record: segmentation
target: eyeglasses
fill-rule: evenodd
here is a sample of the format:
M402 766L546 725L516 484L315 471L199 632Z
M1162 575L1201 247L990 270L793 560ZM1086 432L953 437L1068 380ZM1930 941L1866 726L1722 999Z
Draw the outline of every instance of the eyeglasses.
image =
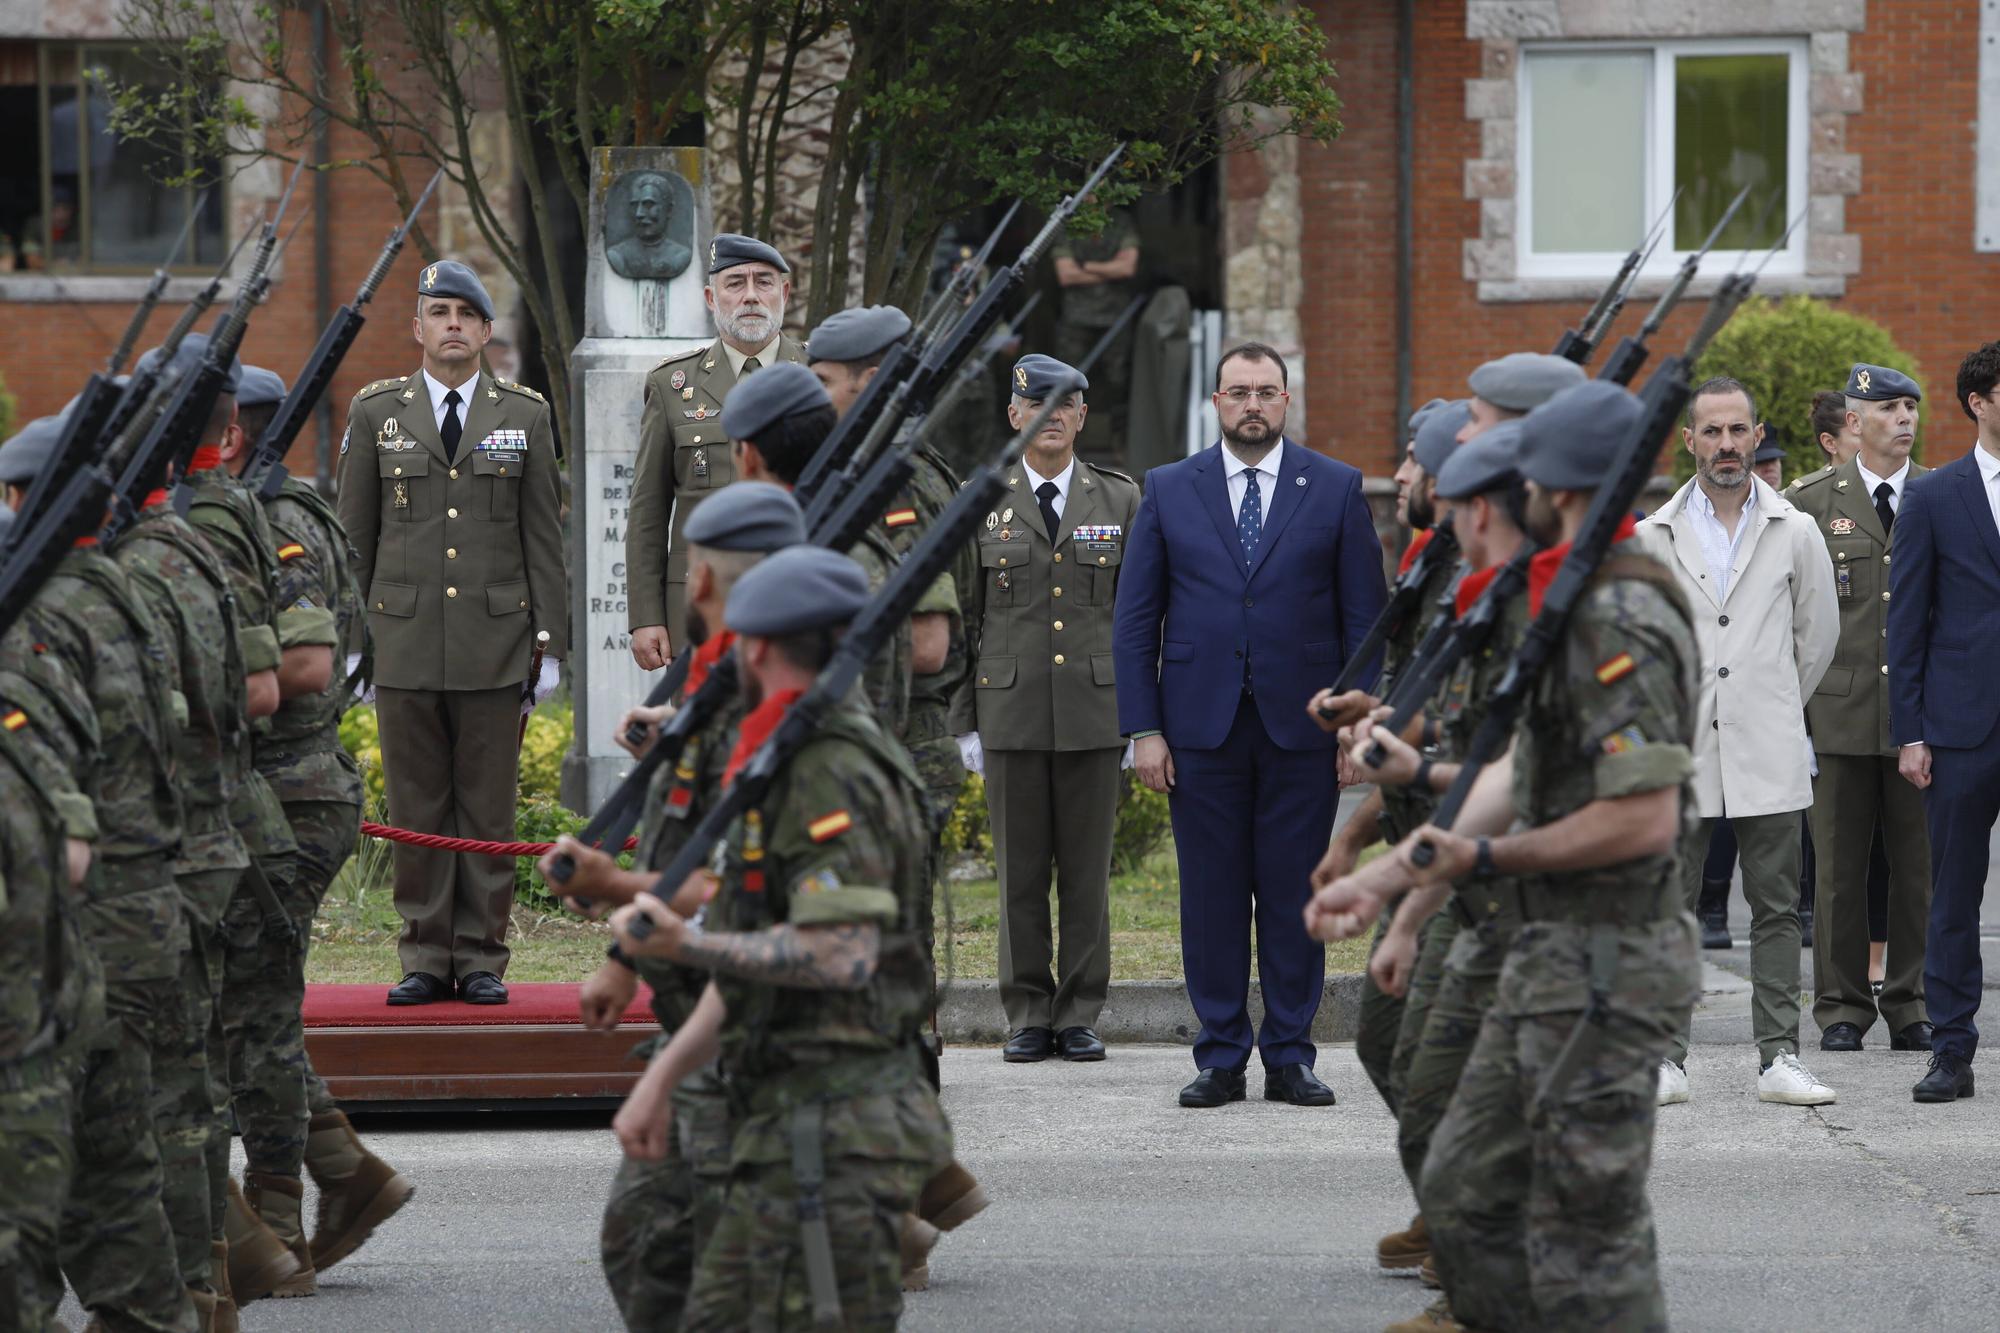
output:
M1233 404L1240 406L1253 399L1260 404L1268 406L1287 396L1283 390L1267 387L1255 390L1239 387L1220 391L1221 396Z

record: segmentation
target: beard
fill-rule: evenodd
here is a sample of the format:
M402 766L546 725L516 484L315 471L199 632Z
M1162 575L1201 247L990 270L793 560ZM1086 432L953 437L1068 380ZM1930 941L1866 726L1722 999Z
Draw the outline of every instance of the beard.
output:
M696 607L690 606L686 608L685 625L689 642L695 645L705 644L711 636L710 629L702 612Z
M760 345L770 338L781 312L775 313L758 304L745 304L730 316L717 318L720 331L738 343Z
M1411 489L1406 499L1406 510L1408 523L1414 529L1429 529L1435 526L1437 519L1437 510L1434 502L1420 483Z
M1223 438L1240 452L1254 453L1259 456L1277 443L1281 436L1284 419L1282 415L1274 419L1246 415L1232 428L1224 425L1222 432Z
M1711 485L1722 490L1736 489L1748 484L1750 472L1743 457L1719 453L1698 468L1702 478ZM1718 474L1717 467L1724 462L1734 463L1737 470L1732 474Z
M1526 507L1525 521L1527 534L1536 542L1544 547L1553 546L1561 540L1561 520L1547 494L1539 490L1529 492Z
M756 673L745 668L740 671L740 686L746 708L753 711L764 701L765 693L762 683Z

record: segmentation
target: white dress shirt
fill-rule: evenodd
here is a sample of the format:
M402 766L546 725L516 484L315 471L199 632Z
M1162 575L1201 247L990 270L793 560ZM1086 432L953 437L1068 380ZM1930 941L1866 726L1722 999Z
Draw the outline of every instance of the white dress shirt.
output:
M1268 516L1272 500L1276 492L1281 445L1274 445L1255 466L1246 464L1233 453L1225 443L1221 446L1231 517L1240 515L1244 496L1248 488L1247 474L1253 470L1259 474L1258 481L1260 496L1260 527L1264 517Z
M459 410L459 422L462 430L474 393L478 386L478 374L477 370L463 385L453 386L441 382L424 369L422 373L429 394L434 416L434 424L441 434L448 407L445 396L455 388L460 397Z
M1067 496L1074 473L1075 459L1073 453L1069 462L1060 473L1053 477L1043 477L1024 459L1023 464L1031 495L1045 482L1054 482L1058 491L1050 503L1059 521L1065 512ZM1049 536L1052 542L1057 534L1051 532ZM1040 503L1038 495L1035 502Z
M1754 484L1746 484L1747 496L1733 535L1727 530L1705 490L1698 480L1689 493L1686 509L1713 580L1718 603L1726 601L1732 576L1735 572L1745 534L1757 516L1757 492Z
M1975 442L1973 454L1979 470L1989 506L1994 516L1996 528L2000 528L2000 459Z
M1857 453L1856 464L1865 492L1865 497L1872 506L1879 485L1886 481L1891 486L1890 507L1892 513L1899 513L1902 492L1908 478L1909 464L1907 458L1896 473L1888 477L1878 476L1870 471Z
M723 347L733 373L739 380L743 374L743 366L750 356L754 355L759 358L759 369L767 368L776 362L777 356L776 350L780 335L776 334L761 348L751 353L742 352L728 342L723 341Z

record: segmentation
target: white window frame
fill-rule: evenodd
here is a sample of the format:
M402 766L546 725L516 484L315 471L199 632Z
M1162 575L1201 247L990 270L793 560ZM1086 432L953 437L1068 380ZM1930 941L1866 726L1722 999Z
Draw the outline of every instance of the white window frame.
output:
M1525 280L1610 279L1628 251L1540 253L1533 250L1532 69L1537 53L1651 53L1654 62L1647 92L1645 114L1651 132L1649 169L1645 173L1647 197L1641 211L1648 225L1658 220L1674 190L1675 131L1672 98L1661 93L1671 87L1675 61L1682 56L1742 55L1783 55L1789 58L1786 218L1774 222L1781 229L1804 211L1808 200L1810 135L1808 38L1779 37L1656 41L1558 41L1523 43L1517 90L1517 278ZM1805 274L1808 247L1807 224L1802 218L1783 250L1772 256L1763 273L1768 276ZM1665 276L1677 270L1691 251L1673 249L1670 234L1642 270L1644 276Z

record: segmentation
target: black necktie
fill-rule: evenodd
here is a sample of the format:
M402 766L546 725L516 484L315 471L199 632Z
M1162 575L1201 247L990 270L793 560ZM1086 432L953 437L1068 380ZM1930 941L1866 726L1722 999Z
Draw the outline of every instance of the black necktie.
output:
M1886 536L1893 528L1895 513L1890 503L1893 492L1892 486L1886 481L1878 484L1874 491L1875 507Z
M1054 500L1058 493L1056 483L1045 481L1035 489L1046 532L1051 544L1055 542L1059 527L1059 521L1054 506Z
M745 358L742 370L742 376L746 377L762 367L761 359L755 355Z
M463 400L456 389L448 391L445 398L446 412L440 427L440 438L448 457L455 461L462 434L462 423L458 413L458 406Z

